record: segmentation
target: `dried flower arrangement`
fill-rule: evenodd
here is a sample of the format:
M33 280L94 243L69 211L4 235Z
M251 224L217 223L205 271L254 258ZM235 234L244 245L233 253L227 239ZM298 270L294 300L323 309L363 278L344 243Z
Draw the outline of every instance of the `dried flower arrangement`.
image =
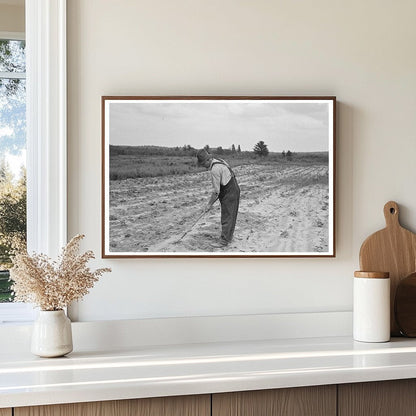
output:
M72 301L80 299L87 294L102 274L112 270L108 268L103 268L92 271L87 267L87 262L94 257L93 251L88 251L83 254L78 254L80 242L85 235L76 235L63 249L58 261L54 261L44 254L37 254L29 255L25 249L16 253L12 259L13 265L10 271L10 278L14 282L12 288L15 294L15 302L27 302L35 304L42 310L48 311L59 310L69 305Z

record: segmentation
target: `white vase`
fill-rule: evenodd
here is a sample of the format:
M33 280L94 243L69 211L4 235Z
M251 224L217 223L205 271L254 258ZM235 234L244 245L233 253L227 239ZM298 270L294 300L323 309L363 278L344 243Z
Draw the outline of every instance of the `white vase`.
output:
M62 309L57 311L40 311L38 319L34 323L32 337L31 351L32 353L41 357L59 357L69 353L73 350L71 322Z

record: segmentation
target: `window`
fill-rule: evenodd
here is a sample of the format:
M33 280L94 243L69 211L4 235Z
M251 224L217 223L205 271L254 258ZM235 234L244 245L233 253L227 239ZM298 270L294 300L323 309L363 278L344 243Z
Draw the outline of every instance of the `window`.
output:
M14 39L0 39L0 299L1 303L13 301L10 289L9 274L7 270L11 266L10 255L14 243L26 244L26 69L25 40L15 39L21 36L16 35Z
M30 320L33 316L31 305L17 304L10 304L12 297L9 278L10 256L11 246L17 242L26 243L26 119L26 47L23 33L0 33L0 323Z
M54 258L66 242L66 91L66 0L25 0L26 42L27 83L26 88L27 158L27 245L29 251L42 252ZM31 305L7 302L0 304L0 323L7 323L33 320L34 312ZM0 38L8 40L13 38L0 32Z

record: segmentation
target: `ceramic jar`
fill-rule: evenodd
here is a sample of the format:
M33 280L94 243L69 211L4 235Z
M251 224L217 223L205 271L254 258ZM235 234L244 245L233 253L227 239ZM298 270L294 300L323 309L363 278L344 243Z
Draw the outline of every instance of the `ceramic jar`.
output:
M32 337L31 351L32 353L41 357L59 357L69 353L73 350L71 322L62 309L57 311L40 311L37 319L34 323Z
M369 342L386 342L390 340L390 284L389 273L385 272L374 272L356 271L354 274L353 315L353 337L356 341Z

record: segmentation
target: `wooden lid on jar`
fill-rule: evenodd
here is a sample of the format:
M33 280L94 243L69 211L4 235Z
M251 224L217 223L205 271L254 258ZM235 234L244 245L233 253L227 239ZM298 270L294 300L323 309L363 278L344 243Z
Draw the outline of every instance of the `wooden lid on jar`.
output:
M371 271L372 272L362 271L355 271L354 273L354 277L361 278L380 278L384 279L389 278L389 272Z

